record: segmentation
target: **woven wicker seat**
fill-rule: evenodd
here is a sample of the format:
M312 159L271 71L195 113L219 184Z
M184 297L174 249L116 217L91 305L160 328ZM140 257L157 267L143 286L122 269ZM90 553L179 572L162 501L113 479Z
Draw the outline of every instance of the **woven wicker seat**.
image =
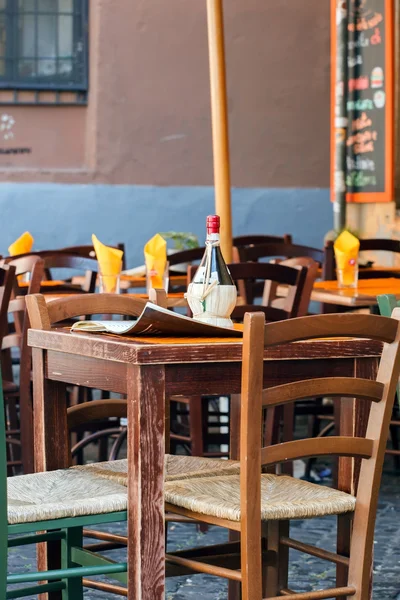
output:
M356 502L355 498L349 494L286 476L278 476L264 473L261 477L261 516L263 520L300 519L309 518L331 514L341 514L354 511ZM193 511L199 514L208 515L233 521L240 521L240 477L235 475L202 479L194 479L165 483L165 499L167 503Z
M165 457L165 465L166 481L174 481L192 478L207 477L218 475L231 475L239 472L239 462L235 461L187 456L179 456L166 454ZM125 486L127 485L127 476L128 464L126 459L119 460L74 467L74 469L81 470L89 470L97 476Z
M67 469L48 472L11 477L7 480L8 500L8 524L28 523L53 519L109 513L127 510L127 492L126 487L115 482L97 476L89 469Z

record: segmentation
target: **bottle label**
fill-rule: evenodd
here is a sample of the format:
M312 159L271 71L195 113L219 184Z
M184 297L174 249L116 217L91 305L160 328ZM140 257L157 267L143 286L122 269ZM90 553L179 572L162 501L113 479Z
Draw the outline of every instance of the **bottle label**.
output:
M195 277L193 281L193 283L204 283L206 274L206 267L204 266L200 266L197 271ZM217 281L218 283L218 274L215 270L210 273L210 277L208 283L212 283L213 281Z

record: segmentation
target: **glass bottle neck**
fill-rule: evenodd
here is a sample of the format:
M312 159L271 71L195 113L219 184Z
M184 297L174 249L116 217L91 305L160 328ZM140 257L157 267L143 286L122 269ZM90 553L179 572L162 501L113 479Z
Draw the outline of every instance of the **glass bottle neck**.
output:
M219 243L220 241L220 234L218 233L208 233L206 238L206 242Z

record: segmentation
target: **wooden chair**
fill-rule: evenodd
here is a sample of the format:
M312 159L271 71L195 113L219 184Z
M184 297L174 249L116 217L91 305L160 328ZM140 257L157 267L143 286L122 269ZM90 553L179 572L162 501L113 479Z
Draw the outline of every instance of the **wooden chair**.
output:
M304 305L303 292L308 273L307 267L299 266L295 267L268 263L233 263L228 266L233 279L237 283L242 302L236 306L232 314L232 319L242 321L245 313L251 311L258 311L263 312L269 321L277 321L297 316L299 308ZM221 412L218 399L206 396L201 398L197 396L189 397L176 396L171 398L171 422L176 426L171 431L170 438L175 452L178 445L189 447L192 455L213 457L228 456L229 452L211 450L210 446L229 445L229 424L230 412ZM247 281L252 283L261 281L264 291L264 304L252 304L247 301ZM274 306L275 292L279 285L288 286L288 292L285 298L280 299L279 306ZM188 268L188 281L192 280L196 265ZM222 427L227 428L227 433L217 432Z
M301 245L297 245L280 242L281 243L269 243L252 246L233 247L233 262L258 262L262 260L298 258L305 257L313 259L324 271L325 259L325 254L323 250ZM256 283L252 286L250 281L247 287L247 295L250 301L254 300L255 298L262 297L263 289L261 285Z
M96 255L95 250L93 245L81 245L79 246L71 246L60 249L56 251L71 254L75 254L79 256L88 258L92 258L96 259ZM126 268L125 243L119 243L112 247L120 250L123 252L122 261L122 269Z
M0 339L1 361L1 372L9 374L12 370L11 358L10 354L3 346L4 341L8 333L9 324L8 323L8 311L15 280L15 266L4 265L0 267ZM5 410L7 414L7 468L11 470L19 457L19 441L15 436L17 432L17 427L16 422L17 418L12 401L4 407L0 407L0 410ZM14 387L9 384L8 389L9 394L14 391Z
M277 243L292 244L292 234L285 234L282 236L250 234L248 235L244 234L246 235L234 236L232 241L234 246L236 247L251 246L269 243Z
M279 599L282 595L291 600L314 600L326 598L352 598L364 600L370 597L374 531L380 481L393 402L400 371L400 310L396 308L391 319L374 315L352 314L318 315L264 325L264 314L246 314L244 329L242 375L242 402L240 452L240 475L216 477L165 483L166 510L241 533L240 545L233 543L218 548L210 547L169 553L166 559L173 575L199 572L221 576L241 583L243 600ZM383 342L383 350L376 381L350 377L319 378L279 385L263 391L263 362L264 348L304 340L337 336L369 338ZM344 398L355 398L371 407L366 437L350 437L338 435L334 437L298 440L269 447L262 447L262 408L285 404L322 394ZM271 468L280 463L310 456L338 456L362 459L358 487L354 495L285 476L276 476ZM324 516L328 514L337 515L340 523L346 522L350 538L349 555L333 553L289 537L289 520ZM297 593L288 588L288 561L290 548L333 562L338 568L337 587L328 590Z
M53 289L52 287L52 291L63 292L63 291L70 292L81 293L79 292L92 293L95 291L98 266L97 260L72 254L68 254L61 251L43 251L39 252L26 254L15 257L6 257L3 261L7 264L18 258L26 258L30 256L37 256L43 259L46 279L51 280L52 278L51 270L66 269L73 271L85 271L85 280L82 286L74 285L67 281Z
M14 473L22 466L23 473L33 473L33 432L31 382L31 351L27 344L27 331L29 327L25 303L25 298L22 294L39 292L44 273L44 261L38 256L12 259L7 265L14 268L16 277L14 281L12 294L8 309L8 315L12 317L12 321L2 343L2 358L3 366L7 365L3 372L4 378L3 383L5 402L11 427L14 447L9 465L9 474ZM29 287L21 291L17 278L25 275L29 275ZM16 379L13 374L12 364L15 359L19 361L19 375ZM10 356L14 353L13 361Z
M168 259L170 267L170 273L174 274L174 267L185 265L186 266L200 262L205 252L205 246L195 248L181 251L168 255ZM268 243L291 243L292 239L291 234L284 234L283 236L263 235L247 235L237 236L233 238L233 245L245 247Z
M127 564L114 562L82 548L83 526L127 520L127 495L125 486L98 476L91 470L85 468L55 471L6 478L5 430L3 398L0 378L0 598L17 598L52 592L60 592L65 600L83 600L83 578L103 574L116 579L126 578ZM15 548L46 541L61 545L61 568L35 573L7 573L7 548ZM11 584L21 584L19 589L8 589ZM113 591L113 585L108 584L105 591Z
M249 235L237 236L233 238L233 246L252 246L267 243L291 243L292 239L291 234L284 234L284 236L262 235ZM173 253L168 256L170 267L184 263L192 263L201 260L205 252L205 248L204 246L198 247Z
M400 418L400 384L397 385L397 400L394 404L391 422L390 423L390 436L392 444L392 448L386 448L386 454L393 456L395 468L400 470L400 442L399 438ZM399 307L400 303L394 295L381 295L377 297L380 314L386 317L390 316L395 308Z

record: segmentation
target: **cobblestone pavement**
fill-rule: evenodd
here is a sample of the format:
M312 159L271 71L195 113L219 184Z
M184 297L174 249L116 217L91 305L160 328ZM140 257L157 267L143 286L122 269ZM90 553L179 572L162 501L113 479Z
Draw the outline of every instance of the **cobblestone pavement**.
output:
M400 600L400 476L389 471L385 473L381 490L375 539L374 591L373 600ZM189 577L170 578L167 582L166 600L185 600L201 598L203 600L225 600L227 596L227 585L225 581L214 577L198 575ZM334 568L328 563L293 551L291 555L290 586L298 591L322 588L334 584ZM226 531L212 526L206 534L199 533L194 525L176 523L169 527L169 550L222 542L226 540ZM292 525L292 535L300 540L333 550L334 546L335 518L324 518L297 522ZM35 568L35 553L31 547L10 549L9 566L10 571L28 571ZM92 590L85 590L85 600L105 600L116 597L109 594ZM120 550L107 553L116 560L124 560L124 552ZM118 529L122 534L125 527L121 525ZM109 530L117 531L115 523Z

